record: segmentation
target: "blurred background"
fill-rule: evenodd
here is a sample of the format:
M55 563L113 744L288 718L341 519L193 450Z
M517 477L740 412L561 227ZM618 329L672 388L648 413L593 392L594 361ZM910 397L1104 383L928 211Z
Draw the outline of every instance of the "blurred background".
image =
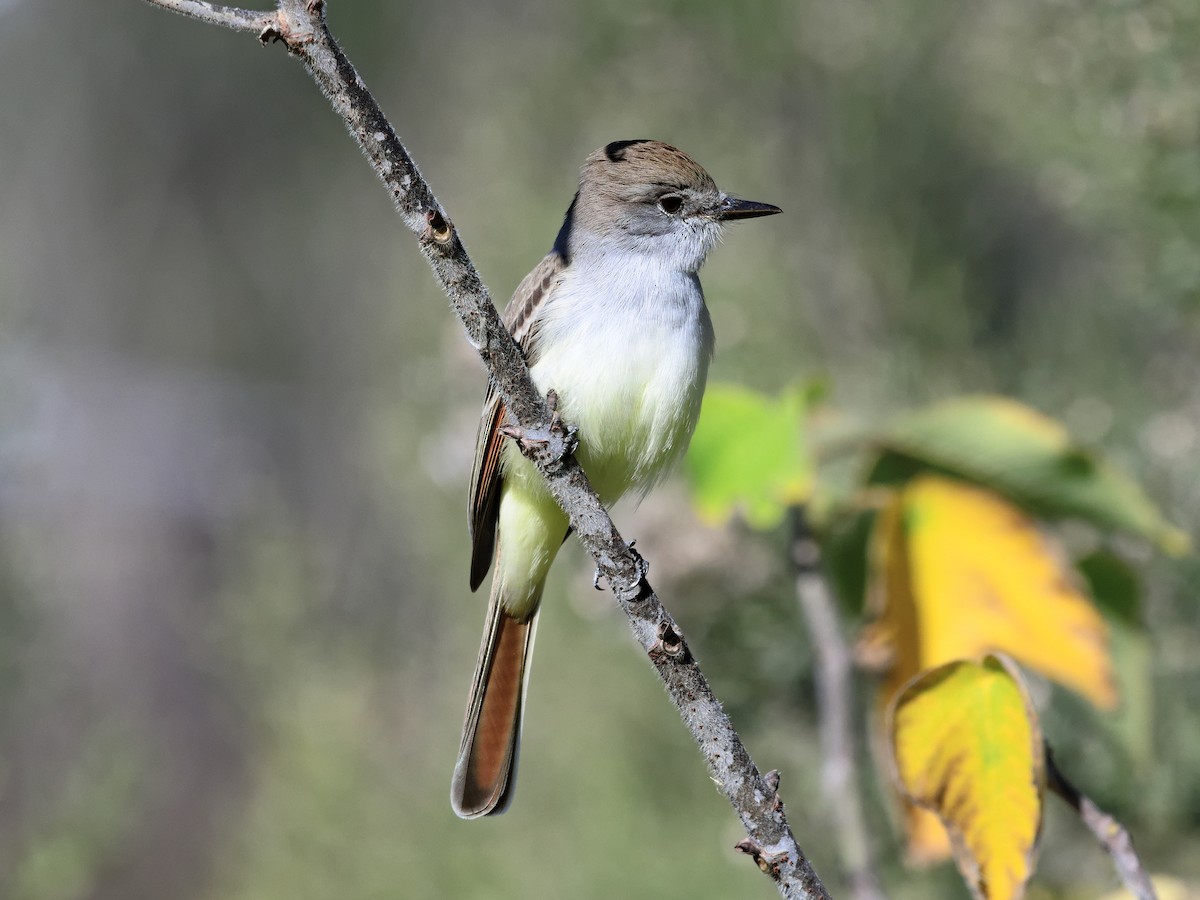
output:
M484 376L409 234L319 92L283 50L135 3L0 0L0 896L26 900L196 898L772 897L772 887L732 846L742 834L607 594L593 593L583 553L568 545L548 589L529 701L520 789L508 816L466 824L451 815L447 792L486 600L467 591L466 486ZM713 376L773 392L798 379L825 378L831 404L865 424L922 403L967 392L1005 392L1058 418L1140 481L1170 519L1195 535L1200 517L1200 7L1184 0L1015 0L993 4L882 0L425 3L330 0L329 23L452 216L498 302L550 247L587 152L616 138L659 137L690 151L729 192L783 206L786 216L730 230L703 276L719 340ZM809 652L786 565L785 542L697 524L677 483L616 519L653 563L653 577L762 769L778 768L796 836L836 894L839 862L821 807ZM1125 700L1136 727L1117 730L1075 697L1053 694L1046 726L1075 782L1129 825L1150 869L1200 879L1200 624L1194 611L1200 565L1125 546L1140 573L1150 642L1144 691ZM1111 866L1076 819L1051 804L1034 896L1094 898L1116 886ZM877 777L867 768L868 813L891 897L966 897L952 866L908 872Z

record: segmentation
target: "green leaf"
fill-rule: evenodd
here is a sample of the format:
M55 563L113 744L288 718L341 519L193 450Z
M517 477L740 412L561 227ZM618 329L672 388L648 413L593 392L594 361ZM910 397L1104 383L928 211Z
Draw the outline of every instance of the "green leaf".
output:
M1114 621L1126 627L1140 628L1144 626L1141 607L1141 593L1137 574L1124 560L1107 550L1098 550L1076 561L1076 566L1087 582L1091 593L1101 611Z
M833 519L822 533L820 542L825 568L835 587L834 593L849 616L857 617L862 614L866 606L869 565L869 544L876 513L874 509L845 510Z
M710 521L722 521L740 512L752 527L764 530L777 526L789 506L805 502L812 491L812 463L804 435L804 417L810 401L809 394L800 387L785 390L777 399L737 385L714 384L707 389L700 418L685 464L694 503L699 514Z
M896 420L874 440L880 452L868 476L869 483L897 484L908 480L919 471L931 470L954 475L983 484L1040 515L1051 517L1078 517L1105 528L1124 530L1148 538L1171 554L1185 553L1190 545L1187 535L1169 524L1135 483L1072 441L1061 424L1011 399L993 396L974 396L956 399L925 408Z

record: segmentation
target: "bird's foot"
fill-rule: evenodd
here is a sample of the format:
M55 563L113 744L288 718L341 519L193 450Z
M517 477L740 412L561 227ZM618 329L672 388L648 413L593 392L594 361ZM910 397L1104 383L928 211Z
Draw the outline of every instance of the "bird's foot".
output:
M633 583L638 589L648 576L649 564L645 559L635 548L636 539L630 541L627 545L627 549L634 562L636 576ZM603 567L597 566L594 574L593 585L594 589L601 590L600 582L604 577Z
M524 454L550 465L560 464L574 453L578 446L577 430L575 426L566 424L558 413L558 397L556 392L552 390L547 393L547 404L551 412L550 422L546 423L539 423L528 429L515 425L505 424L498 429L500 433L517 441Z

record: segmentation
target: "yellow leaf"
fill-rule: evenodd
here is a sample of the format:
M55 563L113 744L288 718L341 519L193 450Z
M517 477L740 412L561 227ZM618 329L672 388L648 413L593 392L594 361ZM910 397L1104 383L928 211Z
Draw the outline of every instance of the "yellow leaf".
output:
M878 518L873 539L873 602L880 613L877 629L894 637L893 664L884 691L889 698L915 674L954 659L975 658L992 651L1006 652L1046 676L1082 694L1102 709L1115 708L1117 698L1105 621L1079 587L1060 551L1023 512L990 491L938 476L920 476L908 484Z
M932 812L905 801L904 821L907 838L905 861L909 866L922 867L939 863L951 857L952 853L952 846L950 838L940 819Z
M928 475L911 480L877 515L871 540L871 587L869 601L877 617L860 638L858 658L888 665L879 703L881 713L904 684L923 671L957 659L976 658L990 652L1006 652L1040 672L1083 694L1103 709L1114 707L1117 699L1105 621L1075 584L1058 551L1023 512L989 491L944 477ZM948 857L949 845L936 822L910 808L905 814L909 860L926 863Z
M862 629L855 651L858 662L876 671L885 670L888 676L878 698L878 709L881 717L900 687L925 668L919 654L920 647L918 615L911 588L912 582L905 539L903 497L897 493L876 518L870 545L872 581L868 600L878 618ZM907 839L906 858L911 865L928 865L942 861L951 855L950 839L940 822L932 813L905 803L904 822Z
M920 656L921 643L917 604L913 595L912 579L904 525L904 496L898 491L876 517L870 541L870 577L868 603L877 618L863 629L857 650L860 661L868 654L872 660L886 660L891 664L885 668L888 674L881 699L885 707L900 687L926 667Z
M892 708L889 732L898 783L913 802L937 814L951 836L956 862L974 896L983 900L1020 900L1033 867L1041 821L1044 788L1043 745L1035 713L1014 669L1001 657L989 656L981 663L956 661L921 674L898 694Z

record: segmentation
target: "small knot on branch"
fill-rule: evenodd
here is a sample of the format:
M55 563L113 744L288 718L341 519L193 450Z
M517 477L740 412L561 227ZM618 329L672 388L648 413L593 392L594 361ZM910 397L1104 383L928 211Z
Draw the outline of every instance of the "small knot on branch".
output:
M778 813L782 813L783 809L783 803L778 791L780 784L780 772L776 768L766 773L763 777L766 786L772 795L771 800L771 804L773 812Z
M290 16L288 8L281 8L272 21L259 32L258 40L264 47L269 43L282 42L290 51L303 44L312 43L316 38L316 26L311 18L306 21L298 17ZM305 9L319 24L323 19L324 4L323 0L310 0Z
M782 864L788 860L788 855L784 853L766 854L760 844L748 838L735 845L734 849L752 857L762 872L769 875L773 878L778 879Z
M773 769L766 773L763 777L768 789L773 793L777 793L780 785L781 776L779 770Z
M685 641L669 622L661 622L658 627L656 643L647 651L652 660L657 660L664 657L674 660L684 662L690 661L691 657Z
M430 238L440 244L448 244L452 235L452 228L439 209L431 209L426 212L427 225L424 237Z
M672 627L669 623L664 622L659 625L658 632L658 643L666 654L672 656L678 655L682 651L684 643L681 637Z

